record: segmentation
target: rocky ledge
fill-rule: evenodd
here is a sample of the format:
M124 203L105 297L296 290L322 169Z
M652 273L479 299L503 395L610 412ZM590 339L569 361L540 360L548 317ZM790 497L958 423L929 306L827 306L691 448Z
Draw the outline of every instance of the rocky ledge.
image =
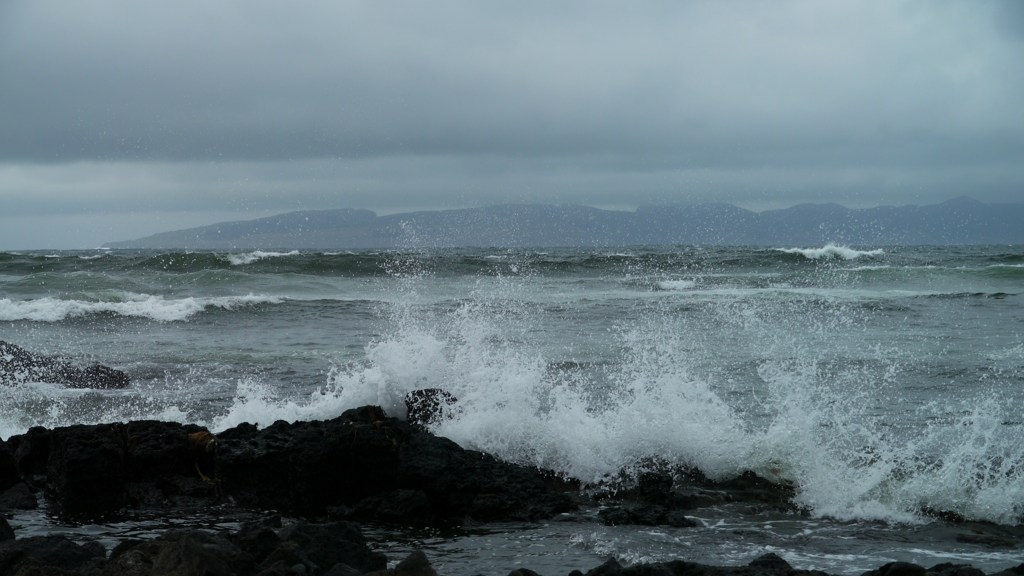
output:
M690 525L685 510L737 500L756 506L791 508L791 490L748 473L727 482L714 482L691 470L672 470L652 461L644 473L602 490L586 489L548 472L507 463L433 435L417 424L386 416L379 407L365 406L325 421L277 423L262 429L246 423L215 435L200 426L152 421L33 429L0 442L0 576L196 574L437 576L426 555L417 552L389 567L384 557L369 550L355 521L432 525L457 524L466 521L534 521L575 509L579 503L602 504L601 520L608 524ZM149 540L124 540L109 552L98 543L78 543L59 535L18 538L1 513L38 507L41 500L49 513L71 522L101 522L137 510L179 518L198 510L251 510L264 519L232 533L171 529ZM769 554L741 567L716 567L681 561L623 566L613 559L586 572L565 567L570 576L666 575L693 576L809 576L823 573L793 569L784 559ZM945 564L928 568L893 562L866 576L983 576L970 566ZM998 574L1002 576L1024 576L1024 564ZM509 575L536 576L533 571L520 567Z
M167 422L137 421L121 424L77 425L52 429L33 428L0 444L0 508L32 508L37 494L44 494L51 512L76 522L115 517L125 509L163 509L182 511L226 504L254 510L274 510L293 516L427 524L457 523L469 518L478 521L535 520L573 509L574 486L536 469L506 463L484 453L464 449L448 439L438 437L404 421L387 417L379 407L369 406L347 411L332 420L289 423L281 421L262 429L247 423L214 435L202 427Z
M155 575L194 576L235 576L248 575L271 576L438 576L423 551L416 551L389 567L388 559L369 548L358 526L348 522L311 523L299 522L284 525L279 517L273 516L261 521L244 525L235 533L213 533L194 529L168 531L150 540L125 540L109 553L98 543L77 544L63 536L45 536L16 539L6 522L0 516L0 576L58 575L63 576L136 576ZM612 559L585 572L578 569L566 569L569 576L827 576L822 572L796 569L776 554L766 554L745 566L733 567L712 566L682 560L625 566ZM869 572L863 576L984 576L983 572L966 565L942 564L927 569L915 564L895 562ZM540 576L526 567L510 571L507 576ZM1023 564L993 576L1021 576L1024 572Z

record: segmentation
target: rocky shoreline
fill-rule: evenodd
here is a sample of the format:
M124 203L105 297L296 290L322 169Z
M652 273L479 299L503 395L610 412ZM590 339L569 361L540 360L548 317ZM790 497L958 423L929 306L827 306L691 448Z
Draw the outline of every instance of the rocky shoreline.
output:
M125 540L109 551L96 542L77 543L63 536L18 536L0 515L0 575L62 574L99 575L185 574L436 575L423 552L389 560L369 549L358 523L443 526L467 522L536 521L600 502L602 523L689 527L688 509L737 500L764 507L789 508L792 490L747 473L727 483L712 482L695 471L667 471L652 463L650 471L612 489L582 490L579 484L548 472L507 463L433 435L414 423L386 416L378 406L364 406L326 421L277 423L262 429L246 423L214 435L200 426L151 421L33 429L0 442L0 513L36 508L43 497L47 513L75 522L102 522L139 509L173 516L218 507L263 511L261 521L249 522L233 533L170 529L150 540ZM592 576L631 575L806 575L824 573L793 569L784 559L769 554L741 567L717 567L683 561L623 566L613 559L584 573L576 566L566 567L565 573ZM895 562L868 573L879 576L980 576L982 572L969 566L945 564L929 568ZM1023 565L998 573L1002 576L1024 575ZM534 572L521 568L511 573L529 576Z

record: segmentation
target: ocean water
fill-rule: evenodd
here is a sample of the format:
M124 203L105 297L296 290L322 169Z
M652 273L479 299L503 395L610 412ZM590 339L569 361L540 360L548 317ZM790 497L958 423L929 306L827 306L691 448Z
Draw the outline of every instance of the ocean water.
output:
M795 485L799 512L766 511L739 504L693 511L702 528L604 527L593 509L538 525L481 525L453 532L370 530L373 544L394 555L421 546L441 573L493 573L521 566L552 574L593 567L612 555L630 563L678 558L729 564L744 563L765 552L776 552L796 566L852 575L893 560L969 563L992 572L1024 561L1024 247L852 247L828 246L764 248L479 249L366 252L224 252L92 251L0 253L0 337L35 352L121 367L134 383L119 391L70 390L39 382L10 382L0 388L0 438L35 427L149 418L201 423L217 432L242 422L331 418L347 408L372 403L403 417L402 397L414 388L444 388L460 399L453 416L433 431L511 461L546 467L595 485L656 458L698 468L712 478L727 479L747 470ZM66 532L107 541L148 529L148 520L101 526L67 526L38 513L24 513L11 522L31 532ZM955 524L927 515L926 510L952 512L969 521Z

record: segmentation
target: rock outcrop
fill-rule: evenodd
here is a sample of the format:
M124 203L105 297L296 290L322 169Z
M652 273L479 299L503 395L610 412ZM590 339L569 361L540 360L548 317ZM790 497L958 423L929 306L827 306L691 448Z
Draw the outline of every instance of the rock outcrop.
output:
M479 521L530 520L549 517L575 507L571 497L558 489L550 477L536 469L510 464L483 453L463 449L450 440L436 436L384 414L379 407L370 406L347 411L332 420L290 423L278 422L263 429L245 423L214 436L199 426L141 420L124 424L78 425L47 430L39 427L9 439L0 449L0 484L26 482L46 492L52 511L70 519L106 518L126 509L164 508L178 511L218 504L261 510L271 509L298 516L428 524L460 522L468 517Z
M73 388L120 389L127 387L130 383L127 375L122 371L98 364L80 368L61 358L40 355L32 353L19 346L0 340L0 384L15 384L25 382L43 382L60 384Z

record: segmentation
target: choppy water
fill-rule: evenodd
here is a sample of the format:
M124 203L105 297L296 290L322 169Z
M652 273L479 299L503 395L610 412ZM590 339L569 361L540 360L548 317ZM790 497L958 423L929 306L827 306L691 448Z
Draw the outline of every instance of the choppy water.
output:
M773 550L799 567L853 573L893 560L970 562L989 571L1021 563L1021 540L1012 534L979 544L959 534L971 530L1008 530L1024 521L1024 247L817 247L762 248L625 248L617 250L460 250L350 253L294 252L210 253L112 251L0 253L0 337L34 351L125 368L134 384L124 391L81 391L34 382L5 387L0 398L0 438L34 426L149 418L197 422L218 430L240 423L333 417L346 408L372 402L400 415L402 395L415 388L444 387L460 399L457 416L435 430L462 444L594 482L654 455L723 479L747 469L795 484L804 515L751 513L735 508L694 512L706 528L685 530L601 526L578 518L537 526L450 535L426 534L417 543L437 552L432 558L454 572L485 570L488 554L501 570L515 557L575 558L570 567L589 568L610 554L635 561L678 557L736 563ZM923 509L950 511L989 525L950 526L920 514ZM382 533L379 546L402 548L397 535ZM20 521L43 531L44 520L25 518Z

